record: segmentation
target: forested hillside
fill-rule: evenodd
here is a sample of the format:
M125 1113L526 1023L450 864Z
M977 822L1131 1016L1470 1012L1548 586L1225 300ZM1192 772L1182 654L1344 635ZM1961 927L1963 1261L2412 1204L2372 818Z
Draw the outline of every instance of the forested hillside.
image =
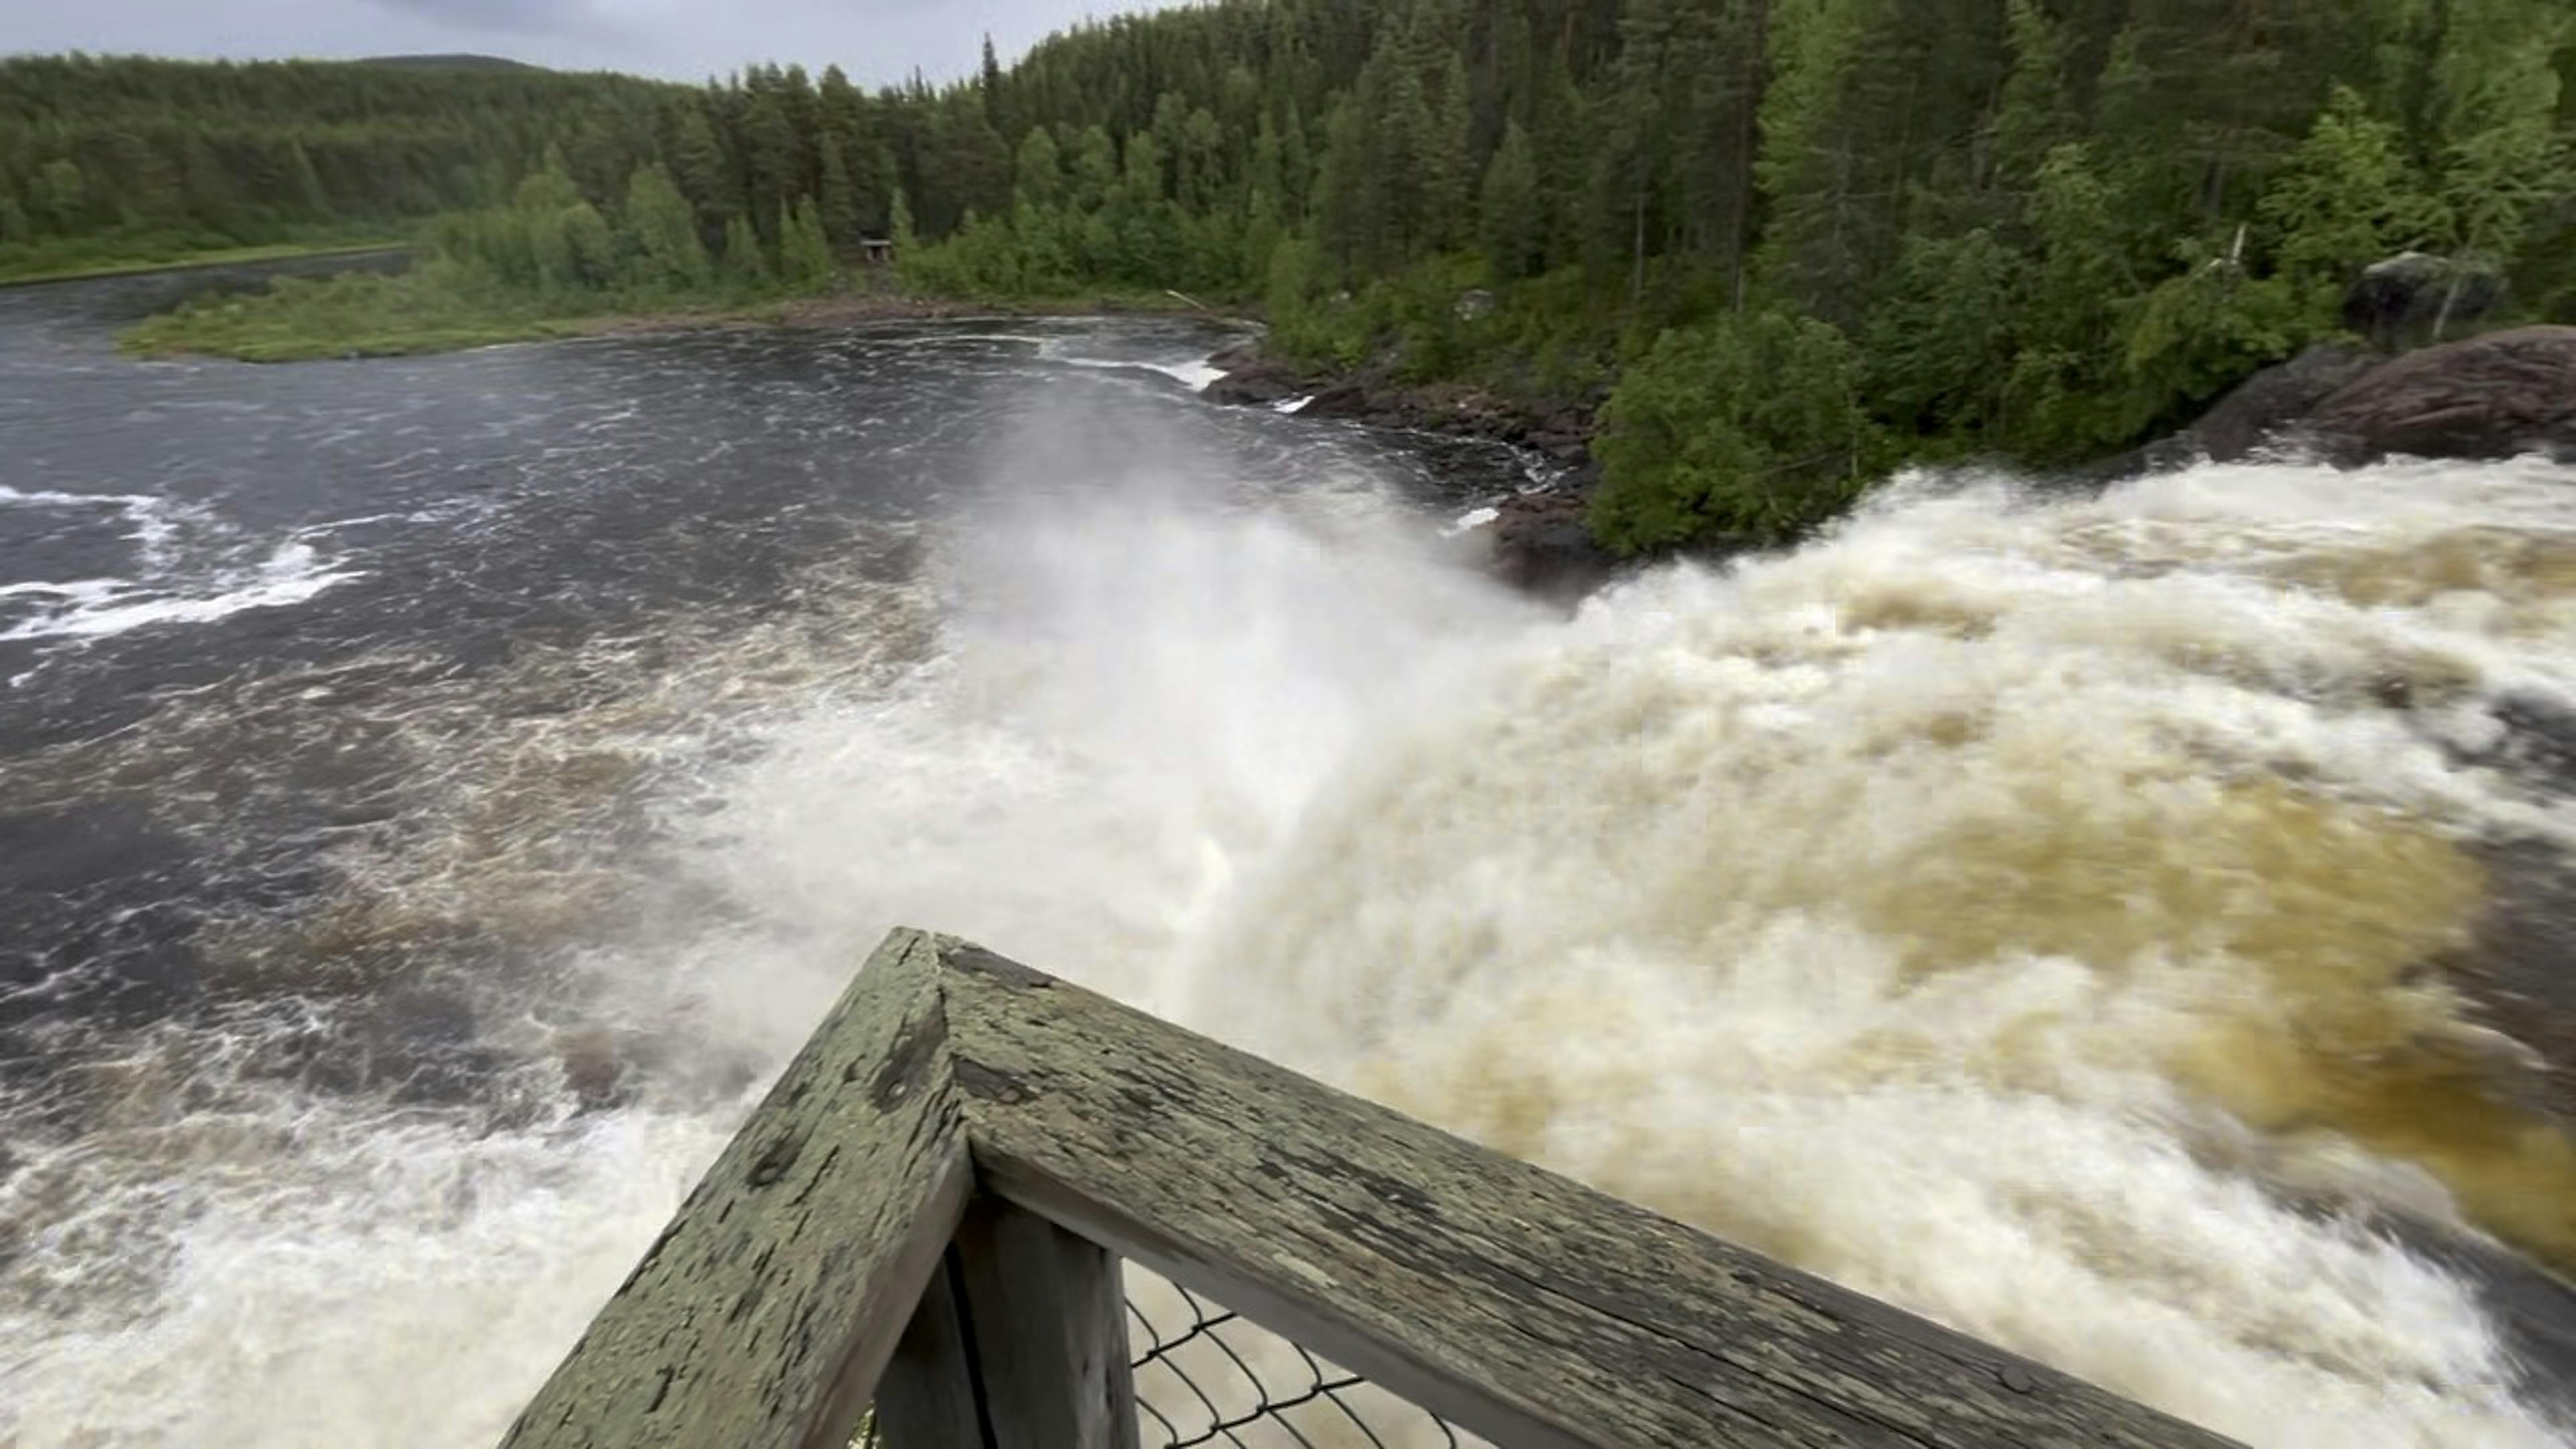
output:
M1226 0L1084 26L954 85L862 93L837 70L757 68L704 88L551 73L44 59L0 64L0 250L154 230L253 241L297 222L388 222L481 207L443 234L458 277L600 305L729 285L826 287L859 237L900 233L911 284L956 293L1064 296L1103 286L1168 287L1264 301L1285 351L1586 401L1618 378L1600 450L1611 477L1595 522L1620 547L1654 547L1712 533L1781 536L1839 505L1857 478L1905 457L1990 452L2048 464L2110 452L2184 417L2245 373L2335 329L2337 300L2357 267L2412 247L2509 273L2519 315L2576 319L2576 22L2562 0Z
M397 65L291 64L233 65L76 57L0 61L0 247L124 233L185 233L225 244L266 241L294 223L390 221L478 204L507 189L557 137L603 177L627 157L605 139L640 116L650 119L669 88L620 78L421 69Z

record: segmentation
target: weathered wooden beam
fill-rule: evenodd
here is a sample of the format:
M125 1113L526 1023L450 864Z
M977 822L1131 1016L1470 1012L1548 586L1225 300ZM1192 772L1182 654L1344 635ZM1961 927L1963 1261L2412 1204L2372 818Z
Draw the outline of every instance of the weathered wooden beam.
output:
M2212 1449L2229 1441L2056 1372L958 942L937 941L953 1064L981 1184L1504 1446L2062 1446L2067 1449Z
M999 1198L971 1201L940 1275L933 1281L878 1390L878 1424L888 1449L1136 1449L1138 1438L1119 1261L1097 1245Z
M931 1279L876 1389L876 1429L886 1449L984 1449L984 1414L958 1302L953 1252Z
M914 933L890 936L506 1436L509 1449L645 1449L649 1446L721 1446L726 1449L841 1449L859 1425L877 1381L962 1215L973 1177L944 1034L938 942Z
M878 1405L891 1449L1123 1449L1133 1436L1113 1254L1134 1259L1509 1449L1567 1446L2030 1446L2034 1449L2213 1449L2227 1440L951 939L901 932L891 936L504 1441L510 1446L707 1446L711 1449L840 1449L902 1346ZM1028 1210L965 1217L972 1189Z
M951 1249L964 1295L964 1310L984 1391L992 1449L1135 1449L1138 1431L1129 1360L1125 1302L1119 1260L1099 1245L999 1198L973 1203Z

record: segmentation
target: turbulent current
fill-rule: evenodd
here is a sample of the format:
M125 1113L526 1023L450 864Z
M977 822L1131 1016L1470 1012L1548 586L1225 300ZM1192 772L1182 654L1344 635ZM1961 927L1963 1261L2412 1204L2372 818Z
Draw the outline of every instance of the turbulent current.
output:
M2576 1009L2560 946L2576 915L2576 474L2539 464L2201 467L2070 500L1982 477L1912 477L1796 553L1646 574L1564 616L1486 583L1453 521L1520 481L1511 458L1200 404L1185 384L1221 336L1170 324L1001 325L620 339L397 362L264 368L119 363L99 330L130 294L105 286L0 298L0 1446L474 1445L499 1434L880 935L900 923L955 932L2262 1446L2566 1444L2576 1159L2559 1131Z

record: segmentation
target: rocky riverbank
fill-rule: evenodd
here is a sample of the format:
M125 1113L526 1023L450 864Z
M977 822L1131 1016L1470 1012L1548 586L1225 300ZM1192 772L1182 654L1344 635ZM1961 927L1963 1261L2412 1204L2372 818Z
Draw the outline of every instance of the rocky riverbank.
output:
M2268 452L2310 456L2351 468L2398 456L2434 459L2496 459L2535 451L2576 463L2576 327L2537 325L2394 353L2352 343L2321 344L2253 375L2181 432L2128 454L2063 475L2070 486L2091 487L2204 461L2234 462ZM1553 475L1545 484L1502 501L1488 530L1494 571L1517 587L1571 601L1610 581L1631 565L1596 544L1584 522L1589 490L1598 475L1590 453L1596 406L1539 404L1460 383L1406 383L1381 366L1340 373L1303 368L1266 355L1255 342L1211 359L1226 371L1203 394L1221 405L1292 406L1299 415L1503 443L1530 452Z
M1217 355L1210 363L1227 371L1202 392L1209 401L1238 406L1292 407L1300 417L1346 420L1368 426L1497 442L1529 453L1548 481L1499 502L1496 517L1486 528L1494 571L1517 588L1570 603L1615 577L1629 566L1595 542L1584 522L1584 509L1597 472L1590 450L1599 401L1541 402L1460 383L1410 383L1382 364L1345 372L1302 367L1268 354L1256 342Z
M2539 451L2561 462L2576 462L2576 327L2538 326L2498 332L2390 356L2343 344L2323 344L2253 376L2221 399L2191 428L2128 459L2124 472L2154 471L2197 461L2234 462L2268 451L2311 455L2348 468L2401 456L2434 459L2497 459Z
M1588 465L1594 417L1591 403L1544 403L1456 382L1413 383L1402 380L1383 364L1345 371L1307 369L1267 354L1256 342L1218 354L1209 361L1226 372L1202 392L1211 401L1231 405L1279 406L1301 400L1296 410L1300 416L1348 420L1371 426L1492 440L1523 448L1565 470L1578 471Z

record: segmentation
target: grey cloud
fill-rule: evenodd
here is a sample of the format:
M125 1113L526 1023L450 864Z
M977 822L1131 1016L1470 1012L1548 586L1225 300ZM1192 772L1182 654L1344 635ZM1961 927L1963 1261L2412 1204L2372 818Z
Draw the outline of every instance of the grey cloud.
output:
M377 4L442 25L470 32L537 35L575 33L587 28L598 19L587 0L372 0Z
M614 69L684 81L699 80L757 62L801 63L813 72L836 63L865 86L899 82L916 67L935 82L970 75L986 32L1006 56L1015 55L1048 32L1092 15L1137 8L1157 0L723 0L214 0L92 0L84 5L0 2L0 52L80 50L208 58L347 57L425 51L472 51L570 70Z

